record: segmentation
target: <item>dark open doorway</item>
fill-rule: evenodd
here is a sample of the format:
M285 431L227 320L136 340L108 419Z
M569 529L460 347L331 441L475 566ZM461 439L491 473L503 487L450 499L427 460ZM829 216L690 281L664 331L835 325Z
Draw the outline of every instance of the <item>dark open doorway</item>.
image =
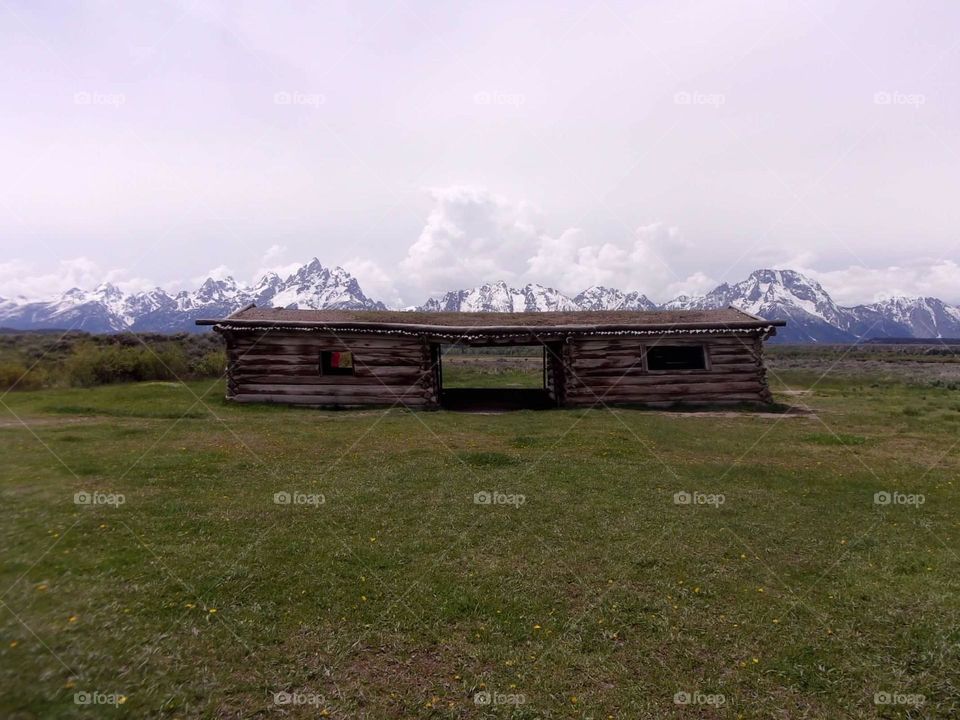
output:
M436 373L441 405L444 409L468 411L496 411L526 409L546 409L558 406L558 398L555 365L559 356L557 349L542 344L481 346L451 344L435 346Z

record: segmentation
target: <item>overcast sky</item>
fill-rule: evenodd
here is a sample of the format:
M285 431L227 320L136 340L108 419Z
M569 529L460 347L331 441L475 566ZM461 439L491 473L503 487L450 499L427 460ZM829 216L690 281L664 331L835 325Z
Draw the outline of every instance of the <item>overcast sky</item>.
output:
M812 274L839 301L853 303L891 294L929 294L960 303L960 3L788 0L463 2L316 2L61 2L6 0L0 4L0 238L0 296L39 296L110 280L129 288L158 284L169 289L191 286L211 272L249 280L268 267L282 270L312 258L353 271L368 294L391 303L414 303L436 292L502 279L513 283L540 282L571 293L595 283L642 291L659 301L741 279L758 266L792 267Z

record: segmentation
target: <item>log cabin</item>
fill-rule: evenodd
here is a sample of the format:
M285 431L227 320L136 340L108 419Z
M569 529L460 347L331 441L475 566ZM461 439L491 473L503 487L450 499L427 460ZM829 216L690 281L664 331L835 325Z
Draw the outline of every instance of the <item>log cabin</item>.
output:
M263 309L252 304L222 319L198 319L197 324L210 326L225 339L227 351L226 397L235 402L272 402L332 408L388 406L429 409L452 406L453 391L442 388L442 348L452 346L500 346L535 345L543 349L542 407L641 406L771 404L763 357L763 341L786 323L767 320L733 308L710 310L611 311L493 313Z

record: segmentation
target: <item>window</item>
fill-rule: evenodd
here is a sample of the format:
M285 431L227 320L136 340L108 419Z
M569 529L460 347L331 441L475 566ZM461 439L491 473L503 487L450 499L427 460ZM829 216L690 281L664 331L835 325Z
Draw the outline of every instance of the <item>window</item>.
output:
M319 370L321 375L354 375L354 365L351 351L321 351L320 366Z
M696 370L706 370L706 353L703 345L656 345L648 348L646 354L648 371Z

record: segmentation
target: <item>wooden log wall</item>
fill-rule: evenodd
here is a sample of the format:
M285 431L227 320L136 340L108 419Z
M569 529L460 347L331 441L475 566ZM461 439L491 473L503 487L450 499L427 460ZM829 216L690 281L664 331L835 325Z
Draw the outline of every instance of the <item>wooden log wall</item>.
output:
M387 336L329 334L325 333L257 329L250 331L225 331L228 358L227 397L238 402L274 402L332 407L397 406L428 408L439 406L438 385L431 345L415 337L397 335ZM321 351L350 351L353 355L354 375L320 374Z
M550 342L543 345L545 369L545 389L552 402L559 406L563 406L564 391L565 385L564 380L567 374L564 369L563 356L563 344L558 342Z
M564 406L582 406L628 404L644 405L770 403L772 399L767 383L762 358L762 337L754 335L713 336L695 339L679 338L616 338L604 339L592 338L574 339L564 345L563 360L566 377ZM663 345L695 344L704 346L707 354L707 368L703 370L646 371L643 355L645 347L655 344Z
M332 407L399 406L418 408L438 408L440 387L439 346L429 338L395 335L347 334L254 329L221 331L228 343L227 397L238 402L274 402ZM650 405L772 403L762 359L762 338L760 333L732 335L681 337L586 337L545 343L545 389L557 405L570 407L627 404ZM704 345L708 364L705 370L648 371L644 358L645 348L654 345ZM321 351L351 351L355 367L353 375L323 375L320 371Z

